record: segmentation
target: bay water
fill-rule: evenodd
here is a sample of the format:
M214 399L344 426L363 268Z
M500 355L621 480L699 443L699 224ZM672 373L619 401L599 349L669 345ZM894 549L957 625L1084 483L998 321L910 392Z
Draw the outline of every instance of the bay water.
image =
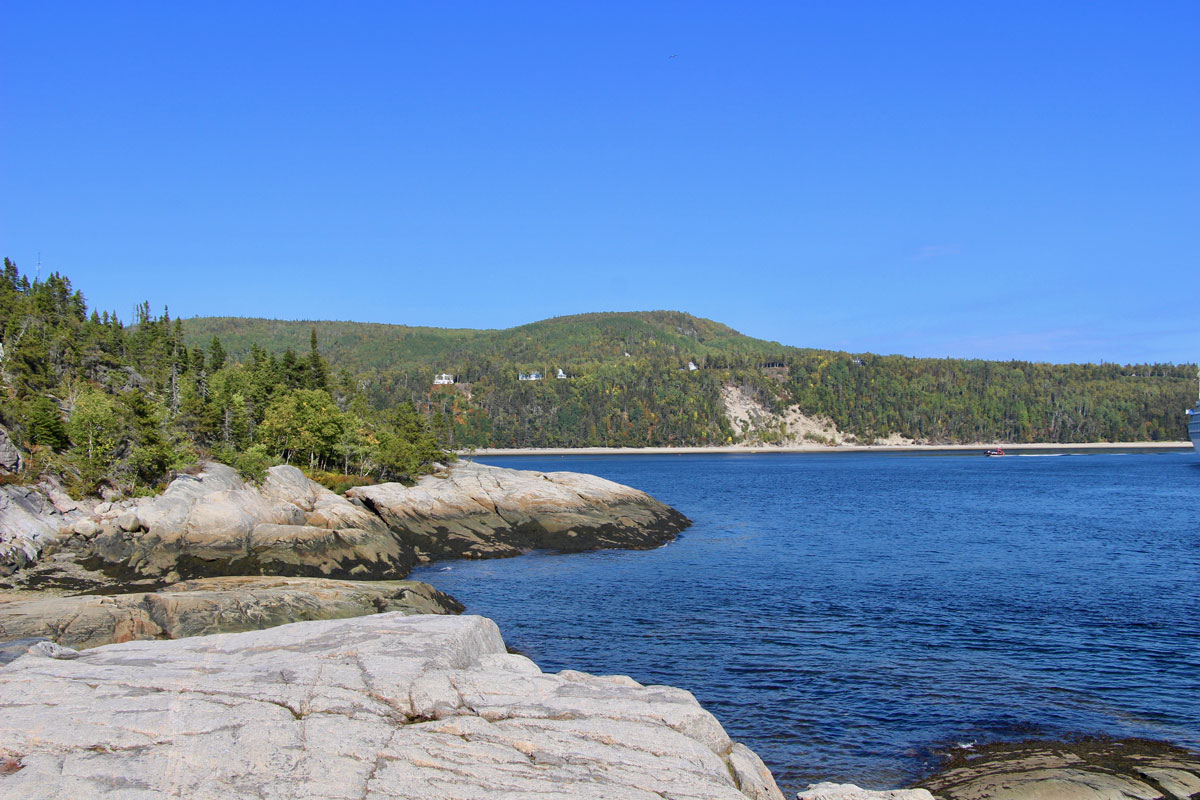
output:
M565 669L631 676L644 684L667 684L691 690L731 734L761 755L787 793L819 780L852 781L873 789L904 785L933 770L946 749L996 741L1093 735L1154 738L1200 749L1200 459L1189 453L982 457L977 455L871 454L661 455L478 458L482 462L510 468L588 472L642 489L687 514L695 523L669 545L652 551L606 551L567 555L536 553L513 559L432 564L413 573L497 622L508 643L550 672Z

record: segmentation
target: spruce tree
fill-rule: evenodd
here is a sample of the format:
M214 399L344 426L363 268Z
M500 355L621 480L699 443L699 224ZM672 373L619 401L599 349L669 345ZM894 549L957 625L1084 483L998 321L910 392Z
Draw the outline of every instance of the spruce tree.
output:
M193 374L197 374L205 370L205 357L203 349L199 347L195 347L190 351L188 371Z
M329 371L327 365L320 355L318 348L318 342L315 327L312 327L310 338L310 353L307 366L308 376L308 388L328 390L329 386Z
M217 336L213 336L210 344L208 372L213 375L224 366L226 359L226 353Z
M55 451L59 451L65 448L68 443L67 431L60 412L56 404L46 396L37 396L30 404L28 419L29 438L31 443L41 445Z

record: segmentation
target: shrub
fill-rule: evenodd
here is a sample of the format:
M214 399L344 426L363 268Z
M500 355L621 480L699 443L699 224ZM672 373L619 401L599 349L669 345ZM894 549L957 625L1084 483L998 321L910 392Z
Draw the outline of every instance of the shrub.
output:
M344 494L347 490L356 486L369 485L376 483L374 479L367 476L351 475L319 471L313 471L308 477L327 488L339 494Z
M231 464L239 473L244 480L260 483L265 479L267 469L279 463L278 459L273 458L264 444L256 444L234 456Z

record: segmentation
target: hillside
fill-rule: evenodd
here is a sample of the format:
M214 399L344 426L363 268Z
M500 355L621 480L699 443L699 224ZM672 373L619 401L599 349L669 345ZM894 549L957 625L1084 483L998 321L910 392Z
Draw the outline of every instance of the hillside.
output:
M61 480L75 494L150 491L202 458L216 458L255 478L276 462L297 463L337 489L368 480L412 480L444 458L442 448L496 447L673 446L774 443L915 442L925 443L1162 441L1185 438L1184 414L1195 390L1193 365L1068 365L881 356L803 349L747 337L717 322L678 312L600 313L550 319L505 330L458 330L344 322L296 322L227 318L180 320L152 314L144 302L129 327L111 314L88 309L82 293L62 274L31 280L6 258L0 289L0 481ZM441 372L454 378L434 384Z
M206 317L183 320L187 346L208 346L213 336L218 336L227 352L235 356L247 355L254 344L280 356L289 348L298 353L309 347L310 333L315 329L324 355L334 366L355 372L371 369L390 369L402 364L463 372L467 364L488 359L500 360L530 368L545 367L553 361L557 367L602 362L617 362L623 358L660 358L670 356L687 360L720 355L732 356L778 354L790 348L743 335L722 324L680 312L656 311L597 313L552 318L504 330L452 329L334 321L293 321L224 317Z
M747 337L720 323L675 311L588 314L555 318L503 330L439 329L347 322L198 318L183 321L184 340L192 347L209 346L216 336L233 358L244 359L257 346L279 357L306 351L313 331L346 390L362 391L379 409L409 400L428 413L444 442L454 446L628 446L718 444L740 441L766 442L911 440L927 443L1132 441L1185 439L1182 411L1193 400L1195 368L1190 365L1064 365L851 354L794 347ZM434 375L445 372L456 376L452 386L432 386ZM542 372L544 381L519 381L518 373ZM560 368L569 379L553 379Z

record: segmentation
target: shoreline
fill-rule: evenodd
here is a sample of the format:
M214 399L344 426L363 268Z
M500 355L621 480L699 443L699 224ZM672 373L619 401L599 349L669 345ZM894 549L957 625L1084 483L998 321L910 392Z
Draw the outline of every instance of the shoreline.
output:
M723 454L740 455L776 453L871 452L922 453L932 455L942 452L968 455L990 446L985 444L965 445L913 445L764 447L742 446L679 448L562 448L490 449L486 451L474 451L473 455L520 456L575 455L656 455ZM1024 776L1028 770L1022 767L1017 756L1009 756L1007 751L1022 747L1038 747L1056 757L1060 751L1070 755L1077 746L1073 738L1067 737L1060 740L997 741L984 744L976 751L972 746L970 757L994 751L1003 755L994 767L990 762L971 763L972 768L984 773L982 777L950 770L961 765L950 758L932 774L925 774L917 781L906 779L904 785L911 788L895 790L894 800L919 800L916 789L949 787L943 791L952 791L962 784L974 791L974 783L992 779L993 772L1005 780L1012 780L1012 775ZM1057 451L1102 452L1125 451L1161 452L1192 451L1190 442L1143 442L1139 443L1082 443L1065 445L1042 443L1015 446L1005 445L1006 450L1015 454L1019 451ZM1174 740L1148 742L1136 739L1110 740L1102 735L1086 736L1080 738L1086 742L1096 741L1123 756L1126 743L1146 744L1174 758L1172 763L1154 765L1159 768L1179 769L1178 761L1196 755ZM807 789L792 786L784 793L785 797L798 797L802 800L858 800L875 794L858 794L849 787L843 795L811 794L815 784ZM942 756L961 756L962 745L947 750ZM1073 763L1056 767L1067 774L1077 769ZM1107 763L1096 773L1107 779L1108 771ZM6 597L0 591L0 601L22 599L17 597ZM1140 773L1131 774L1130 780L1139 779ZM1004 771L1009 761L1017 765ZM959 795L944 794L950 800ZM1040 758L1047 757L1039 752L1034 755ZM287 580L281 576L263 576ZM1195 769L1190 761L1185 767ZM1085 759L1084 767L1092 766ZM46 594L43 589L34 594ZM981 770L982 763L988 771Z
M633 448L611 447L557 448L485 448L455 451L459 457L486 456L557 456L580 455L694 455L837 454L860 453L967 453L1001 447L1011 454L1033 451L1042 453L1053 452L1188 452L1194 449L1191 441L1175 442L1024 443L1020 444L987 443L933 445L912 444L894 445L796 445L788 446L766 445L751 446L745 445L676 447L647 447Z

